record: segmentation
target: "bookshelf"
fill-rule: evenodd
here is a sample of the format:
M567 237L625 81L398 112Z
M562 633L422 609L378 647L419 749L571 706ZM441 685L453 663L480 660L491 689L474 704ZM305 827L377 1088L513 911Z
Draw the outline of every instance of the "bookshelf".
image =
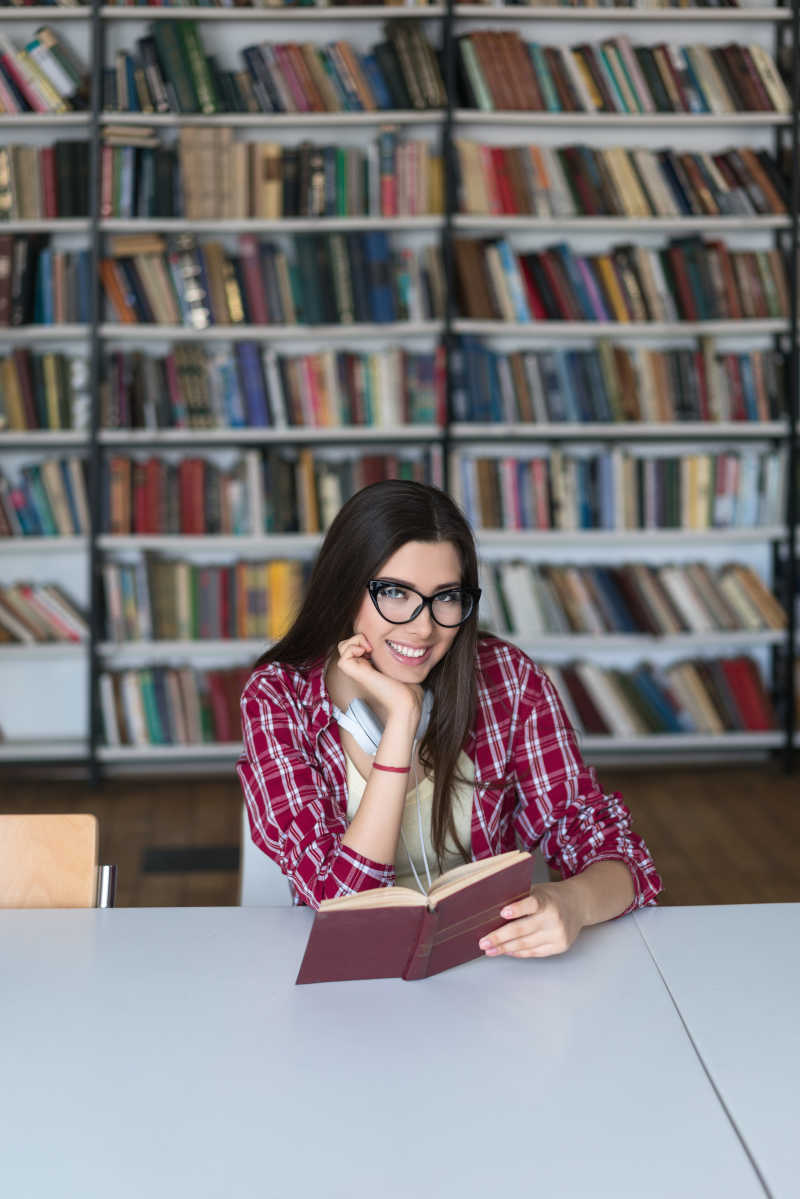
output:
M0 224L0 234L40 233L91 249L95 269L115 236L148 234L218 241L233 254L241 234L275 240L290 253L294 238L310 234L382 232L394 247L440 246L445 284L445 309L435 317L386 323L213 324L198 330L183 325L118 323L96 282L89 323L0 329L0 355L15 348L83 353L89 364L92 413L84 428L0 433L0 463L83 451L88 459L93 503L90 536L0 539L0 557L15 576L58 577L91 615L87 645L0 646L1 659L18 687L30 671L57 682L47 735L55 739L47 755L86 763L92 773L126 764L211 762L227 766L239 750L235 744L103 745L99 677L110 670L173 664L247 665L265 644L252 638L111 643L104 628L101 576L104 563L136 560L146 553L210 562L311 557L320 533L206 534L107 534L100 481L110 455L206 458L228 464L232 454L254 449L377 452L389 446L440 450L444 482L452 488L454 454L504 446L609 446L712 447L716 443L787 447L790 474L796 458L797 331L788 317L687 321L522 321L475 319L459 314L453 252L455 238L506 238L513 248L533 251L559 240L594 254L626 240L657 250L672 237L692 234L748 248L783 246L797 262L797 203L781 214L652 216L592 215L565 217L460 211L454 141L466 137L494 145L559 145L588 139L598 146L672 144L688 150L747 144L769 149L797 138L797 112L647 113L484 111L466 107L458 78L458 38L473 30L506 30L551 46L613 38L624 29L634 43L756 41L770 52L797 35L789 8L663 9L447 5L267 9L122 6L2 8L0 26L16 41L43 22L61 30L93 66L90 111L0 117L19 141L86 134L92 147L92 205L85 218L17 220ZM302 139L365 148L387 124L442 151L446 163L443 211L423 214L260 218L104 217L98 192L105 131L153 129L161 145L173 146L185 128L232 128L234 140L297 146ZM238 342L253 342L287 356L325 350L442 349L448 415L429 424L205 428L104 428L99 393L113 353L163 356L178 344L232 352ZM227 68L246 43L346 39L363 51L375 43L385 25L400 23L418 20L440 50L448 103L421 111L335 112L110 112L102 106L103 70L158 22L190 19ZM719 348L781 349L795 374L784 382L792 401L779 419L741 421L467 421L455 419L458 347L465 335L506 355L552 348L589 350L601 338L634 352L692 345L693 339L712 337ZM625 760L787 751L791 736L791 686L780 687L781 660L794 658L794 617L786 629L650 635L544 635L523 647L553 665L582 655L610 666L752 651L786 717L786 731L582 737L588 753ZM479 552L489 563L519 558L529 562L744 560L771 584L782 561L789 587L794 576L796 508L789 507L788 523L705 529L481 529ZM7 723L0 762L31 761L38 731ZM61 726L54 712L59 702L75 725ZM792 312L796 326L796 287L791 288Z

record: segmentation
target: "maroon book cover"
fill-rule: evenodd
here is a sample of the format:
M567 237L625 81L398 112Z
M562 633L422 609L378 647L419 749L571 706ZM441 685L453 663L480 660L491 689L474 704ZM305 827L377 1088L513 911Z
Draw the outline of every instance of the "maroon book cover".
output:
M399 906L321 909L316 914L296 983L303 984L318 982L397 977L412 980L424 978L481 956L478 942L482 936L503 924L499 914L504 906L530 893L534 857L516 855L508 867L470 883L439 901Z

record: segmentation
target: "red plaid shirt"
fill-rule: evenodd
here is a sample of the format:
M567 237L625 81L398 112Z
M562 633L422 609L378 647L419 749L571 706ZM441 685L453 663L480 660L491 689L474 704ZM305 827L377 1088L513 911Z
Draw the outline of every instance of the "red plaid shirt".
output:
M592 769L583 764L574 733L550 680L525 653L507 642L488 636L480 639L477 655L477 713L463 748L474 764L475 779L471 829L471 854L476 860L519 847L531 850L539 846L549 864L567 878L599 860L620 860L630 868L635 890L634 908L653 903L662 885L644 841L632 831L629 811L618 794L604 795ZM281 867L293 884L298 901L317 907L323 899L394 884L394 865L368 859L341 843L347 828L346 761L320 661L305 672L274 662L252 673L241 700L244 751L237 768L243 786L254 842Z

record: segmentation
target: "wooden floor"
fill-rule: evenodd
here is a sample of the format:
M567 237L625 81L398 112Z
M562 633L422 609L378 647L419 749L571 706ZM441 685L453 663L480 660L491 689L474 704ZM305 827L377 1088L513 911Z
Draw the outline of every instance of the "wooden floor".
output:
M800 901L800 772L788 777L772 764L734 767L650 768L635 771L605 768L599 773L604 788L620 790L633 813L635 830L646 838L666 887L660 902L673 905L781 901ZM233 848L239 845L241 798L237 780L107 780L94 790L82 782L16 781L0 778L0 811L90 811L98 815L101 833L100 860L118 864L117 906L231 905L237 902L238 875L235 868L164 873L145 870L148 849Z

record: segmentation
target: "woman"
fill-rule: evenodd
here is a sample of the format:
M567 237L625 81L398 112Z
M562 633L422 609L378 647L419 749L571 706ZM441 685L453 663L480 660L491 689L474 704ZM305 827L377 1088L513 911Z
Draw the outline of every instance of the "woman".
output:
M479 943L486 955L543 956L566 951L582 928L654 901L662 885L643 840L630 831L630 814L618 795L603 795L592 770L584 765L560 701L545 673L515 646L479 631L476 551L470 527L450 497L433 486L394 480L369 485L350 499L334 519L317 558L301 610L286 636L260 659L241 697L245 751L238 765L254 839L291 880L298 900L317 907L324 898L408 881L413 885L459 863L519 848L539 848L563 881L534 885L529 896L502 911L503 925Z

